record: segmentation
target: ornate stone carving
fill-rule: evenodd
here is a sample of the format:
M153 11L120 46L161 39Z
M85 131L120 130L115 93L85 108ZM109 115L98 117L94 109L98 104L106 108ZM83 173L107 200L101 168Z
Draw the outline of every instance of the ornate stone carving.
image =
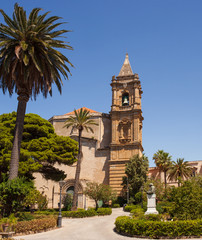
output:
M131 121L127 119L123 119L123 120L119 122L118 128L119 134L119 139L120 143L124 143L123 144L131 141Z

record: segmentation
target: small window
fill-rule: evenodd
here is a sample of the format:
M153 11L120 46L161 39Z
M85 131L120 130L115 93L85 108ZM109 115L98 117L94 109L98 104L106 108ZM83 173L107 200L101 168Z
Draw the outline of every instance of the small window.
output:
M122 106L128 106L129 104L129 94L128 93L124 93L122 96Z

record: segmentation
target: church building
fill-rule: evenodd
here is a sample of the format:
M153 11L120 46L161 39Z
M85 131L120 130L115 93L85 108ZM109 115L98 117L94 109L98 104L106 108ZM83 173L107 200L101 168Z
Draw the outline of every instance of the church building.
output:
M113 76L111 81L112 97L112 101L111 110L108 114L99 112L83 107L89 111L92 119L98 124L92 126L94 133L83 131L82 136L82 157L80 177L78 203L79 208L86 208L94 206L94 202L83 194L87 181L108 184L119 194L121 194L122 188L122 178L125 174L125 165L133 155L138 154L141 156L143 151L142 140L142 123L143 119L141 105L141 98L142 94L141 83L137 73L134 74L130 65L128 54L126 54L125 60L118 76ZM59 197L59 183L43 179L39 173L35 173L37 189L44 192L47 196L49 202L48 207L58 207ZM73 139L78 140L78 131L70 128L64 128L64 124L68 117L74 116L74 111L62 115L54 116L49 120L52 124L55 130L56 134L63 136L69 136ZM62 194L73 193L74 189L74 183L76 163L70 166L62 165L55 166L64 171L67 175L62 190ZM154 167L149 169L148 178L159 179L163 182L163 172L159 172L158 168ZM193 175L198 174L202 175L202 161L192 161L188 163L193 167ZM177 182L168 181L169 185L177 185Z
M143 150L142 141L142 123L143 119L141 107L141 99L142 93L141 84L137 73L133 73L129 60L128 54L126 54L125 60L118 76L113 76L111 81L112 95L112 101L111 110L109 114L99 112L86 108L90 112L92 119L96 121L98 125L92 126L94 133L83 131L82 136L82 157L80 179L78 205L79 208L86 208L89 206L93 206L93 201L88 198L83 194L87 181L109 184L119 195L122 190L122 178L125 173L125 165L133 155L137 154L142 155ZM57 207L59 199L59 184L49 180L44 180L40 174L36 174L36 185L38 189L44 188L49 201L49 207ZM64 128L64 124L68 117L74 116L74 111L60 116L54 116L49 120L52 124L55 130L56 134L63 136L69 136L78 141L78 134L77 130ZM74 182L76 166L76 163L70 166L61 165L57 167L63 170L67 175L62 189L63 193L72 193L74 189Z

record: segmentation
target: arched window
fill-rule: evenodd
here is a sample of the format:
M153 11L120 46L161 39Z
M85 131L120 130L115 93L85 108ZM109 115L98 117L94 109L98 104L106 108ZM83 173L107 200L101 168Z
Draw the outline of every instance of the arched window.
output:
M129 94L128 93L124 93L122 96L122 106L128 106L129 104Z
M71 186L66 190L67 194L72 194L73 196L74 192L74 186Z

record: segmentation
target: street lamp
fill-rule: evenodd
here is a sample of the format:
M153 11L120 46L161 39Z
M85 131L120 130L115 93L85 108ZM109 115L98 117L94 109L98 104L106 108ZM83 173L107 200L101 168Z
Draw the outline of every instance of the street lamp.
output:
M59 212L57 225L58 227L62 227L62 220L61 207L62 203L61 202L62 188L65 182L66 181L59 181L60 193L60 197L59 208Z

